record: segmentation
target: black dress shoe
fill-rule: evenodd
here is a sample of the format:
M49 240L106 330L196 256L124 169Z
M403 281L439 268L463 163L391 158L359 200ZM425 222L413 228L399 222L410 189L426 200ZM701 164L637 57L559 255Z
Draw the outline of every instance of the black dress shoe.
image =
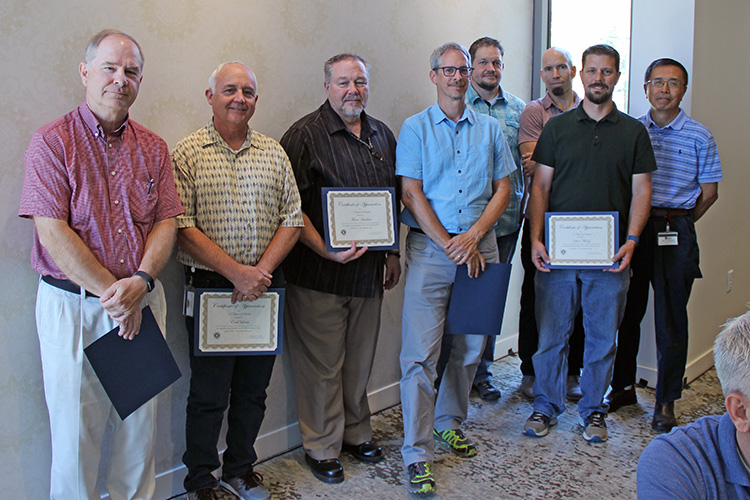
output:
M623 406L634 405L638 403L635 387L633 385L628 389L624 389L616 391L611 391L605 398L605 403L609 405L609 413L615 412L618 409Z
M357 445L342 444L342 449L350 454L359 461L369 463L377 463L383 460L384 456L382 449L374 441L368 441Z
M305 461L309 466L313 475L318 479L323 482L331 484L340 483L344 481L344 471L338 459L315 460L307 454L305 454Z
M671 431L671 429L677 425L676 417L674 411L674 402L671 402L662 404L657 401L655 407L652 423L652 429L655 431L665 433Z
M478 393L481 399L489 401L494 401L498 400L501 396L501 391L496 388L490 380L485 380L473 385L473 387Z

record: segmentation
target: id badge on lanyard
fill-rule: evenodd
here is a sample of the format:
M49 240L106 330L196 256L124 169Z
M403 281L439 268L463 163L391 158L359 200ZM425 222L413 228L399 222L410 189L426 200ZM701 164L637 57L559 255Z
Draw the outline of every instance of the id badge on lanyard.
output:
M665 231L657 233L657 242L658 246L678 246L678 233L670 230L670 222L672 219L672 214L668 214L666 218L667 220Z

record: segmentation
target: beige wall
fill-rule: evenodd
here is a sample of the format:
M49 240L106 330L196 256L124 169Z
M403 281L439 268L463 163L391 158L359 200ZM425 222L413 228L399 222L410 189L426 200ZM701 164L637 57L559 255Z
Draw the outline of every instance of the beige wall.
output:
M748 198L747 189L750 183L747 147L747 121L750 109L746 95L747 82L750 77L750 56L746 49L750 44L750 35L745 27L750 15L750 3L743 0L727 0L719 2L708 0L696 0L693 72L691 76L693 117L710 128L716 139L723 169L723 180L719 187L719 201L696 225L701 251L701 267L704 277L695 283L689 309L691 340L689 351L689 362L712 350L714 338L727 318L739 315L747 311L750 298L750 268L747 263L750 234L748 222ZM726 293L728 270L734 270L733 291Z
M140 95L131 116L164 137L170 146L211 118L203 94L210 71L222 60L241 59L254 69L259 79L260 101L251 126L278 139L291 123L323 102L322 65L325 58L342 51L355 51L372 63L372 91L368 112L386 122L397 135L403 120L434 102L435 91L427 76L429 54L435 46L450 39L467 44L481 35L499 37L507 48L504 88L528 100L531 56L531 4L528 0L478 1L469 4L455 0L355 2L336 0L279 0L272 2L142 0L120 4L89 1L5 0L0 4L0 60L4 98L0 103L0 135L2 142L0 177L5 194L0 201L2 244L0 251L0 304L0 464L2 497L35 500L47 497L50 456L48 418L43 396L38 345L34 323L34 301L37 278L28 265L32 224L16 216L22 180L24 150L33 131L80 104L84 93L76 70L87 38L103 27L117 27L135 36L144 48L146 63ZM183 378L159 399L158 471L161 475L160 491L180 492L182 472L168 473L180 465L187 377ZM262 455L297 445L289 363L283 356L278 362L269 392L269 410L258 449ZM383 327L371 389L376 406L395 403L393 384L397 382L401 291L396 290L386 297ZM189 373L180 303L180 267L172 263L161 277L167 288L170 310L167 337L185 376Z

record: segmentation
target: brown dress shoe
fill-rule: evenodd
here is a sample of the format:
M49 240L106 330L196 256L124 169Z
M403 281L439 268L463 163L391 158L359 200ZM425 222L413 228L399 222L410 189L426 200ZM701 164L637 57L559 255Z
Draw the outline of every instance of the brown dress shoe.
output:
M664 403L663 404L657 401L655 407L652 423L652 429L655 431L665 433L670 431L673 427L677 426L677 423L674 411L674 402Z

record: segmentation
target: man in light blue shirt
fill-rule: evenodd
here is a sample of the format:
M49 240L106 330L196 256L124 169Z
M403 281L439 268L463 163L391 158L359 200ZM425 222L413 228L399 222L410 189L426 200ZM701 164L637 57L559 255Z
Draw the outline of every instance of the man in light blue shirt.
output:
M467 50L457 43L446 43L432 53L430 77L437 89L437 104L407 119L402 126L397 147L396 174L401 177L403 202L406 207L400 218L410 229L406 244L407 265L402 323L401 378L400 384L405 436L401 454L408 471L410 492L419 494L430 493L436 488L431 471L435 439L459 456L470 457L476 454L476 447L458 428L467 416L469 391L486 340L486 336L470 335L457 336L436 396L434 386L445 317L457 266L466 264L469 276L476 277L485 269L485 262L498 262L496 237L493 228L507 206L510 196L509 174L516 168L498 121L467 109L464 99L472 70Z

